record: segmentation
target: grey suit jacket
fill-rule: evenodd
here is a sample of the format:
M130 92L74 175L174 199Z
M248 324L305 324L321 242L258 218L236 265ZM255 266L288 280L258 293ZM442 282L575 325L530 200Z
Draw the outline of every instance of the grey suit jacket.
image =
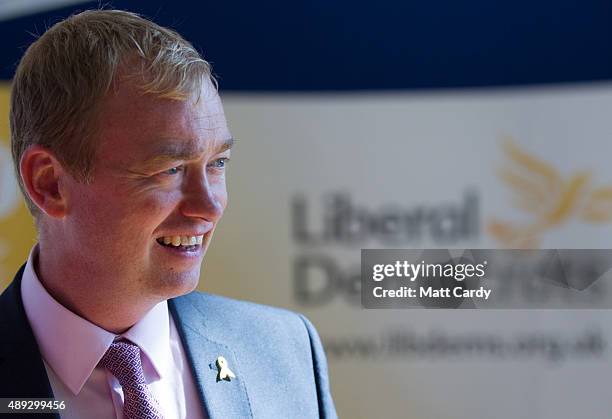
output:
M284 310L196 292L168 301L171 314L176 324L191 367L203 408L210 419L243 418L337 418L329 387L326 359L320 340L312 324L304 316ZM54 396L34 337L23 308L20 290L23 266L11 284L0 296L0 397L41 398ZM230 381L219 380L216 359L223 355L236 378ZM41 418L46 415L36 414L31 418ZM45 416L58 418L57 414Z

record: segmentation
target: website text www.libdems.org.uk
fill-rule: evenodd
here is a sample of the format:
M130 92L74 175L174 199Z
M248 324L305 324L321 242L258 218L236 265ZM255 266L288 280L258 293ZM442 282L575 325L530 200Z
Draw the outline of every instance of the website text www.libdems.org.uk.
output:
M451 331L444 329L435 329L427 331L419 331L409 327L405 328L387 327L372 335L353 334L322 336L328 357L335 360L346 360L355 358L378 359L403 359L407 361L474 360L485 361L522 360L539 358L558 363L564 361L576 361L582 359L605 359L608 355L609 343L605 334L601 329L592 325L587 325L583 328L563 331L537 330L508 333L498 330Z
M494 250L480 249L427 249L423 250L405 249L362 249L361 268L361 292L362 306L366 308L524 308L612 308L612 301L603 290L609 282L612 265L612 251L599 249ZM516 283L523 290L528 290L518 295L513 295L506 290L517 288ZM516 266L522 267L517 272Z

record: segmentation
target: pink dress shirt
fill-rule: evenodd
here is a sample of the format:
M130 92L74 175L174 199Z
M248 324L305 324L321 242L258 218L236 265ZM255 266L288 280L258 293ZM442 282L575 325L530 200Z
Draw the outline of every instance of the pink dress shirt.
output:
M35 269L38 252L37 244L30 253L23 275L21 289L24 308L40 350L55 399L65 401L66 409L61 414L62 419L122 419L123 393L118 379L97 364L117 335L103 329L73 313L56 301L45 289L38 278ZM173 320L168 311L167 302L163 301L150 310L141 320L120 336L128 339L140 347L145 378L154 396L159 402L165 418L186 418L201 419L205 417L185 353Z

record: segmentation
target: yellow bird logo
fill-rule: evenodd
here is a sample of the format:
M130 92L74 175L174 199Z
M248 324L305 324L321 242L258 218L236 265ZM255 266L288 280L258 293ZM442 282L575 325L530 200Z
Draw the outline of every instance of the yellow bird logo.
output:
M507 158L507 165L500 170L499 175L503 182L512 188L515 194L514 205L533 216L532 221L524 224L513 223L492 219L487 226L488 232L505 247L514 248L537 248L541 237L545 231L562 224L574 216L591 223L604 223L612 220L612 187L594 187L591 183L591 172L583 171L564 177L551 165L519 148L509 137L503 143L504 152Z

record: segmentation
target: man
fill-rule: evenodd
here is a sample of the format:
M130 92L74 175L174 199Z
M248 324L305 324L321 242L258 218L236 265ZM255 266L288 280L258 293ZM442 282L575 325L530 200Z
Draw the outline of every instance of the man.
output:
M227 203L225 171L233 143L208 64L176 33L129 12L107 10L83 12L55 25L30 46L17 68L12 91L10 120L13 157L26 201L35 218L39 238L27 262L0 298L0 398L53 398L66 403L61 418L234 418L303 418L336 416L328 385L326 361L316 330L304 317L283 310L192 292L198 284L202 259Z

